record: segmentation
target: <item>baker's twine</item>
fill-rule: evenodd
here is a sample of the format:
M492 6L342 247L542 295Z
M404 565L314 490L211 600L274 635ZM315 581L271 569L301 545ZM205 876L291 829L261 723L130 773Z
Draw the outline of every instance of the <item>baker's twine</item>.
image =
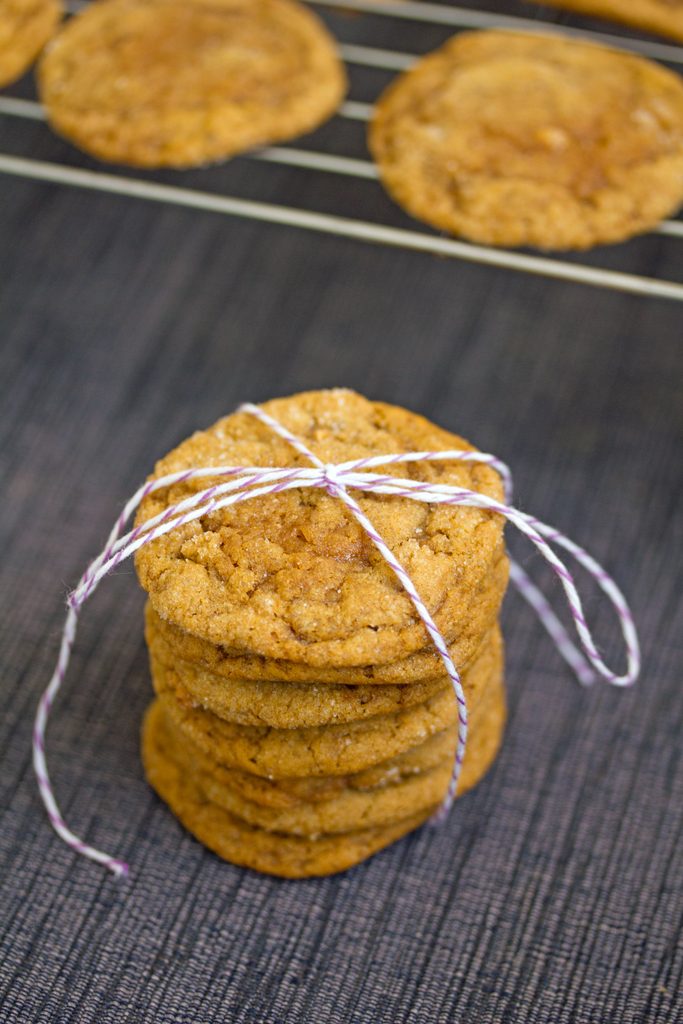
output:
M53 828L69 847L122 877L128 875L128 864L87 844L69 829L56 802L45 759L45 732L51 708L65 677L81 610L102 580L139 548L178 528L219 510L267 495L298 488L319 488L340 500L370 538L406 591L438 652L453 688L458 710L458 741L448 790L432 821L442 822L453 802L466 749L467 733L467 707L459 673L451 657L446 642L409 575L349 491L401 497L427 503L479 508L501 515L529 539L556 574L565 594L579 642L577 647L539 589L517 562L510 561L510 579L534 610L581 684L588 685L599 676L618 687L631 685L639 675L641 658L633 617L624 596L609 574L583 549L557 530L512 506L512 479L508 466L490 454L463 450L427 451L375 456L326 465L298 438L259 407L247 402L237 410L254 416L311 462L313 467L209 466L172 473L146 483L128 500L116 522L101 553L90 564L67 600L68 608L56 668L38 705L33 734L33 762L40 794ZM627 658L627 669L622 676L612 671L600 656L585 618L573 575L551 545L566 550L592 577L614 607L623 636ZM505 492L504 503L467 488L418 481L372 472L376 468L404 464L456 461L489 465L501 475ZM188 497L124 534L126 524L146 496L172 485L206 477L226 480Z

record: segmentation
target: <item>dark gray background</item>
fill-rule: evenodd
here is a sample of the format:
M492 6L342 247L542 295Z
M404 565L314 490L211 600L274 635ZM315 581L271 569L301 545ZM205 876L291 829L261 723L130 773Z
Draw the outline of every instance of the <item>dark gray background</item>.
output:
M680 516L675 520L681 465L681 309L679 305L140 201L4 177L0 178L2 531L0 640L1 668L0 1019L9 1022L432 1022L672 1022L680 1018L682 867ZM583 543L615 573L632 603L642 635L645 670L637 689L580 691L529 610L511 593L505 606L510 714L505 746L489 778L457 806L442 831L425 829L343 876L293 884L224 865L184 833L143 781L138 754L138 726L150 693L142 636L142 599L127 563L87 606L68 681L49 730L48 756L61 806L74 830L132 864L127 885L70 852L49 829L31 774L29 746L33 710L55 659L67 590L100 547L121 504L163 451L247 399L341 384L418 410L508 460L515 470L519 503ZM150 178L411 226L373 183L237 160L221 168ZM585 256L583 261L679 281L683 241L652 236ZM340 38L418 52L439 43L448 31L372 17L329 17ZM38 123L2 117L2 152L97 168ZM362 125L336 120L305 145L364 156ZM389 76L352 67L352 98L370 101ZM612 620L591 591L587 602L608 652L618 656ZM500 11L537 15L535 6L500 2ZM541 568L512 538L527 567ZM30 97L30 81L9 92Z

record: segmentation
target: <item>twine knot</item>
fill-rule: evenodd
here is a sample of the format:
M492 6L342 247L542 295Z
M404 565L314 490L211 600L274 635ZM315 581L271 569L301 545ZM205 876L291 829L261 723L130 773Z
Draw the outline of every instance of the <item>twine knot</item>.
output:
M336 497L339 491L344 485L341 478L343 473L335 464L325 464L322 469L322 480L327 491L330 496Z

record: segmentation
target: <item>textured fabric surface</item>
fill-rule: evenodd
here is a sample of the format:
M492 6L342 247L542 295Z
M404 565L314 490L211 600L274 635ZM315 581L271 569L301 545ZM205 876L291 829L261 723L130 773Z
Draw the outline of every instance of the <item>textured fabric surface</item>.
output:
M0 474L3 484L0 577L0 1019L7 1024L269 1022L449 1022L525 1024L637 1024L681 1020L683 845L680 474L683 452L681 306L132 200L5 178L1 182ZM76 832L131 863L131 880L123 884L70 852L50 830L32 779L29 748L33 709L56 656L66 591L102 543L119 507L161 453L244 400L337 384L416 409L513 464L519 503L587 546L616 576L632 603L643 641L645 670L637 689L580 691L528 609L511 593L504 608L511 716L502 753L486 781L458 804L442 830L424 829L344 876L299 883L280 882L223 864L186 835L142 780L137 732L150 691L142 634L142 599L129 564L106 582L85 611L68 681L48 731L48 758L61 808ZM407 224L374 184L245 161L161 180ZM681 240L652 236L586 258L597 265L680 279ZM332 26L347 39L414 50L435 46L444 30L335 16ZM37 123L2 118L2 149L18 155L94 167ZM362 156L361 126L348 121L321 130L314 145ZM607 650L616 653L614 624L592 591L587 603ZM370 99L387 76L353 69L355 99ZM540 571L538 559L514 542L525 566Z

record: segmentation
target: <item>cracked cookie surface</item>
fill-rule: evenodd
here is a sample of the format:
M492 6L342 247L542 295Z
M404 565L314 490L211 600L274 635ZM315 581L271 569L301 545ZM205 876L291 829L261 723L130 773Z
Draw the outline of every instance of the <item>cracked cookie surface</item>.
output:
M435 227L486 244L557 249L584 249L600 243L617 242L652 227L678 207L683 199L683 85L678 75L643 58L585 42L542 34L488 31L459 34L392 83L377 103L369 132L369 145L386 189L409 213Z
M313 12L293 0L99 0L72 19L50 46L39 66L39 91L52 127L84 150L103 160L144 167L188 167L220 160L257 146L294 137L312 130L334 113L344 94L347 81L332 38Z
M138 576L158 616L213 645L227 645L232 654L283 660L310 667L381 666L424 650L429 637L408 596L369 538L338 500L319 489L301 488L264 496L210 514L142 547L135 556ZM503 521L497 514L476 508L439 506L392 496L356 494L357 500L409 574L449 644L468 628L471 603L503 554ZM367 400L351 391L339 389L307 393L265 403L263 408L303 440L322 461L333 463L374 455L424 450L473 449L466 441L403 409ZM213 465L308 466L307 460L251 415L237 412L187 440L156 465L155 476L191 467ZM392 467L392 475L468 488L500 500L503 492L499 476L487 466L458 462L432 462ZM212 483L207 479L178 484L150 495L140 506L138 524Z
M430 640L425 648L398 660L382 664L362 664L341 666L315 665L240 653L226 644L212 644L160 617L148 601L145 618L176 660L190 662L198 668L229 681L241 680L297 684L312 683L319 685L411 685L433 681L443 674L443 661ZM460 671L464 671L475 656L485 635L495 626L508 583L509 565L507 555L502 553L473 593L455 638L449 646L450 655Z

